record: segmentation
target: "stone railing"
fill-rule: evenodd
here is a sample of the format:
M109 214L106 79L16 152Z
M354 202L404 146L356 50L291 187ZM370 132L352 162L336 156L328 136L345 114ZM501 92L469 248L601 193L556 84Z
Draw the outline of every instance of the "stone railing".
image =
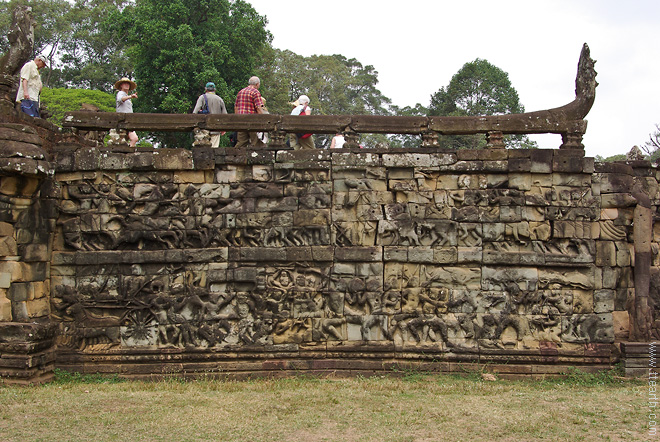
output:
M439 135L486 134L488 148L504 148L503 136L513 134L561 134L563 143L560 148L583 148L582 139L588 123L584 120L594 102L596 86L594 64L586 43L581 52L576 80L576 99L563 107L521 114L469 117L418 117L357 115L345 116L309 116L302 118L297 116L268 114L254 115L209 115L137 114L92 112L81 111L68 113L63 122L64 127L87 131L116 131L125 138L126 131L174 131L185 132L208 131L249 131L270 133L268 146L279 149L284 147L287 133L345 134L347 148L358 147L358 135L366 133L418 135L422 137L422 147L437 147Z
M287 133L344 134L347 141L346 148L357 147L359 135L369 133L418 135L422 137L422 147L433 147L438 145L438 136L445 135L486 134L488 148L504 148L503 135L553 133L562 135L563 141L562 148L582 148L581 140L586 128L585 120L552 121L532 114L520 114L513 121L510 116L468 117L417 117L357 115L345 116L309 116L304 118L288 115L265 114L259 115L224 115L128 114L79 111L68 113L62 126L85 131L103 131L114 130L119 134L124 134L128 131L147 131L194 132L202 130L211 131L249 131L269 133L269 148L284 149Z

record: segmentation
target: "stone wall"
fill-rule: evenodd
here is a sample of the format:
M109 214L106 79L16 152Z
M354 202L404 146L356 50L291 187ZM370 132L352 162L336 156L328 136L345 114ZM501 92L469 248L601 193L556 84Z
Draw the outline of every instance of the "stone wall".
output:
M51 240L57 214L57 201L42 199L42 192L47 193L52 181L52 171L45 149L53 139L45 134L53 132L49 129L23 125L19 119L15 122L0 123L0 377L10 378L17 382L35 382L46 381L51 378L55 360L54 343L57 327L50 322L50 278Z
M555 374L577 365L589 371L611 367L619 359L619 343L660 339L659 168L643 161L597 165L579 149L506 150L498 149L449 151L433 147L410 150L362 149L295 151L272 148L252 150L198 148L141 150L99 147L38 120L33 125L21 114L12 114L0 126L0 377L11 382L40 382L50 379L54 366L86 372L109 372L138 377L172 375L274 375L302 370L314 373L368 373L405 368L444 371L484 368L506 376Z
M641 190L652 201L652 213L658 218L658 170L647 163L597 165L579 149L446 151L441 149L308 151L209 149L120 152L69 144L54 149L55 180L49 196L60 205L50 267L52 320L59 324L57 365L71 370L116 372L129 376L212 373L273 374L297 370L355 372L371 372L403 366L445 371L477 366L509 375L557 373L573 364L598 369L611 366L618 358L616 342L629 338L631 315L635 315L633 217L637 202L633 189ZM657 221L647 236L654 243L651 273L657 283L659 228ZM657 284L650 289L650 305L658 298ZM654 318L648 321L654 337L658 336Z

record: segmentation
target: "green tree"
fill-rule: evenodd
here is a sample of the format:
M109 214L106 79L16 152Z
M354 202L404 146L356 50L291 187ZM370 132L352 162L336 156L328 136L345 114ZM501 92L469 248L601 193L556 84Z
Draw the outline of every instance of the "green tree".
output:
M132 64L126 54L127 44L127 30L125 26L118 26L117 21L121 19L121 12L127 7L131 10L131 0L76 0L68 15L70 22L70 34L61 45L61 50L59 68L60 72L59 85L102 90L108 92L112 91L114 82L124 76L132 76L133 69Z
M118 28L128 30L129 53L134 62L139 98L133 102L136 112L190 113L206 82L213 81L216 85L218 95L223 99L231 113L236 93L247 84L249 77L254 74L262 53L272 39L266 28L266 21L244 0L137 0L134 10L127 8L122 11L123 21ZM174 134L164 134L156 137L165 145L175 146L184 140Z
M389 141L390 147L397 148L417 148L421 146L422 140L420 135L414 135L397 134L395 135L389 135ZM414 107L408 106L401 108L397 106L391 106L391 110L394 115L401 116L426 116L429 112L428 108L425 107L418 102Z
M261 93L267 100L267 105L271 113L289 114L292 109L291 104L302 94L309 96L314 115L389 115L388 105L392 102L377 89L378 74L372 65L363 66L357 59L349 59L341 55L316 55L304 57L291 51L269 48L257 73L261 80ZM376 134L364 134L359 142L367 148L388 143L387 136ZM332 136L320 135L315 137L317 146L322 147L329 145Z
M512 86L507 73L485 60L477 58L473 61L465 64L452 78L448 86L440 88L431 98L429 109L429 115L436 116L465 116L498 115L524 112L524 108L520 102L517 91ZM445 147L458 148L483 148L486 144L485 137L478 135L441 137L441 142ZM505 136L505 143L510 147L535 147L536 142L531 142L527 136Z
M624 161L628 160L626 154L617 154L606 158L600 155L596 155L594 158L596 162L609 162Z
M274 113L287 114L291 111L290 103L294 101L302 94L309 95L314 114L329 115L349 115L353 114L386 115L390 113L387 106L392 102L377 89L378 74L372 65L363 66L357 59L348 59L341 55L316 55L304 57L287 50L270 49L257 72L262 81L262 95L267 98L270 111Z
M115 99L113 94L95 90L56 88L43 88L41 95L41 101L47 108L50 114L49 121L61 126L65 113L68 112L81 110L83 103L94 105L104 112L115 112Z
M13 0L0 3L0 51L4 53L9 49L9 42L7 37L12 21L12 15L16 6L23 5L32 7L32 15L35 21L34 36L34 55L43 54L49 59L49 67L41 75L46 85L50 84L51 76L57 71L52 69L52 64L56 59L55 55L59 52L62 44L69 37L71 27L70 16L71 4L66 0Z

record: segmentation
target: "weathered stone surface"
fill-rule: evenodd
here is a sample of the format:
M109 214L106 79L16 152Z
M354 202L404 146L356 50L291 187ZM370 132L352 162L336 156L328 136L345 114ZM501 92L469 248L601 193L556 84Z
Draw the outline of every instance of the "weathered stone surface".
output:
M656 305L660 305L652 271L659 234L656 228L647 229L648 252L642 256L633 240L641 225L634 210L641 205L657 214L657 173L651 165L595 166L580 147L583 124L579 116L585 103L579 101L561 109L551 131L563 134L562 150L445 150L434 145L429 129L447 133L487 132L492 143L500 134L542 130L547 114L526 114L515 118L459 119L322 116L301 122L285 116L228 117L127 115L73 116L67 124L120 130L175 125L177 130L246 128L285 132L301 125L320 132L372 130L424 134L425 147L418 149L350 149L299 151L272 146L261 149L220 148L112 150L68 142L53 148L54 158L62 160L50 184L41 187L39 174L1 176L0 227L0 318L12 321L51 320L58 325L58 365L86 369L96 363L103 370L142 375L221 370L384 370L386 361L418 363L450 370L454 364L490 363L508 375L542 373L541 367L577 364L592 367L611 365L617 355L610 345L624 336L637 316L638 267L648 268L648 308L642 310L651 336L658 336ZM17 136L15 142L37 143Z

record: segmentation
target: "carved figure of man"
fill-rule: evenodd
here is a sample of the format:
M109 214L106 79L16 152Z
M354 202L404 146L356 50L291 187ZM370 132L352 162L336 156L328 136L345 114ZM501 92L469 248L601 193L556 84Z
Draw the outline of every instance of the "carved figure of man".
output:
M46 57L42 55L38 55L35 59L28 62L22 67L20 74L20 82L16 100L20 105L21 111L33 117L40 118L39 105L39 98L42 87L41 77L39 71L46 66Z

